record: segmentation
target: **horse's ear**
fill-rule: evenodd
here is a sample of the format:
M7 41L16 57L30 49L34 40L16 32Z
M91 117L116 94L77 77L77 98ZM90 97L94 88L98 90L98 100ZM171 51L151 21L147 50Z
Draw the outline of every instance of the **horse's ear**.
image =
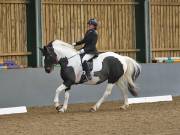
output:
M44 57L45 51L43 48L39 48L43 55Z

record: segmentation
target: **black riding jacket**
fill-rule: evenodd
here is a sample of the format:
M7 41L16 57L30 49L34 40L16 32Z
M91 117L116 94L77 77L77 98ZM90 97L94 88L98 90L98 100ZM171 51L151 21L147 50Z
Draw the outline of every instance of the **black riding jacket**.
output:
M81 40L77 42L76 41L76 45L78 45L85 44L83 48L81 49L84 49L85 53L92 54L97 54L96 43L97 43L98 35L97 31L94 29L89 29L85 34L84 38Z

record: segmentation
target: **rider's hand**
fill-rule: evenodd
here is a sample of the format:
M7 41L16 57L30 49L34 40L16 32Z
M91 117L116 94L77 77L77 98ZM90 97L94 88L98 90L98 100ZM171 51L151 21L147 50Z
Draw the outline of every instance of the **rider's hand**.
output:
M75 42L71 44L74 46L77 44Z
M84 49L81 49L80 51L80 55L81 54L85 52Z

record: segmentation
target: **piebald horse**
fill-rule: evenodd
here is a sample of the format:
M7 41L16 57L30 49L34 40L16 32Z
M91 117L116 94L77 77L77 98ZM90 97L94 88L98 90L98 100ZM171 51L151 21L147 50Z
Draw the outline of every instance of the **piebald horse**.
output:
M128 90L133 96L137 96L137 88L135 82L139 75L141 71L141 67L136 61L131 58L126 56L122 56L118 54L111 52L100 53L97 57L92 60L92 67L91 74L92 78L91 80L83 79L84 73L82 68L82 64L80 54L79 56L79 51L75 50L73 46L60 40L54 40L47 45L40 49L43 54L44 58L44 67L46 73L50 73L53 69L55 64L60 64L61 68L61 76L64 82L56 89L56 93L54 99L55 106L57 111L61 112L65 112L67 110L69 97L70 96L69 91L72 85L77 84L83 84L81 83L87 84L96 85L103 82L107 80L107 86L105 91L103 95L94 106L92 106L90 110L94 112L98 109L105 99L105 98L111 94L112 89L115 84L122 92L124 100L124 104L120 107L123 109L127 109L129 105L128 102ZM65 95L64 102L61 107L59 101L59 96L62 91L65 91Z

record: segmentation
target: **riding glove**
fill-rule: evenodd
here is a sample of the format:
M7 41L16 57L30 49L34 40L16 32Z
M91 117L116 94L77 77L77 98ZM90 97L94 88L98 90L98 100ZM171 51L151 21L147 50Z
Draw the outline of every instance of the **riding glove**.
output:
M80 55L81 54L85 53L84 49L81 49L80 51Z

